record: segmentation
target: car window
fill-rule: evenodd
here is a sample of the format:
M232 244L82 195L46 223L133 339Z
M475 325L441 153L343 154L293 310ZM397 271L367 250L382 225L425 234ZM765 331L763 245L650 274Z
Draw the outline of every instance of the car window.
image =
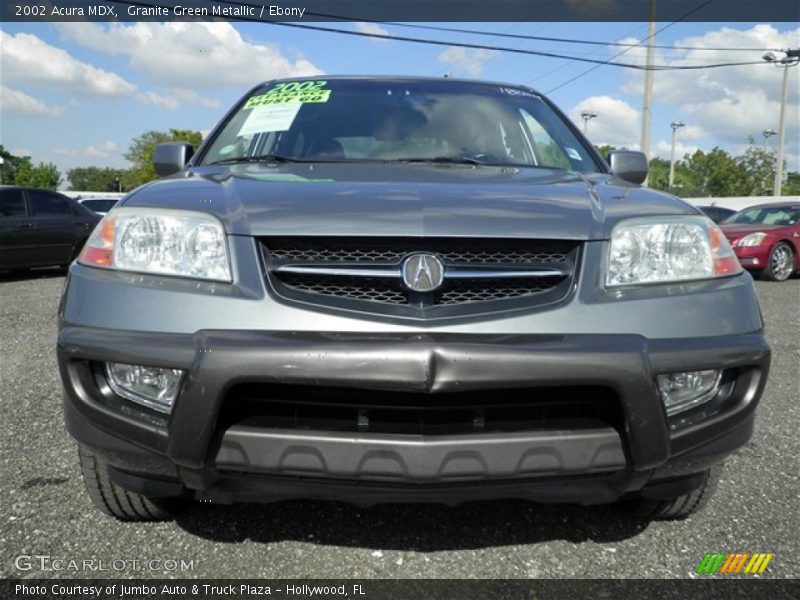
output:
M788 226L796 224L800 219L800 207L790 206L786 207L757 207L744 210L732 216L725 221L726 224L756 224L765 225Z
M527 131L523 131L524 135L524 139L536 163L543 166L551 166L566 169L570 169L571 165L565 150L560 147L556 141L544 128L541 123L532 116L524 109L520 107L519 111L523 119L524 124Z
M23 193L21 189L10 189L6 190L0 190L0 218L26 217L26 208Z
M94 211L103 212L108 212L118 201L114 199L93 199L83 201L82 204L88 208Z
M487 164L553 168L584 172L601 172L605 171L570 124L538 95L527 89L468 82L383 80L312 80L270 83L255 91L215 134L199 163L208 164L267 155L278 155L292 159L335 162L468 159Z
M773 211L766 215L764 220L764 224L769 225L792 225L796 220L796 215L789 209L784 209L786 210Z
M66 216L71 215L72 213L69 203L61 198L45 192L35 190L31 190L27 193L31 204L31 208L34 216L41 217Z

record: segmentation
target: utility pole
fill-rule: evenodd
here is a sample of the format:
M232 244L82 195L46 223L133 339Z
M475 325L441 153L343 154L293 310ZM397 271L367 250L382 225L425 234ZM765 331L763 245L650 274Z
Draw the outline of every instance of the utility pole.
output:
M654 60L654 49L656 25L656 0L651 0L651 12L648 30L648 44L646 54L646 68L644 76L644 96L642 114L642 125L640 149L649 160L650 156L650 143L651 113L653 82L653 73L652 68ZM646 180L643 185L648 185Z
M675 156L675 149L676 133L677 129L685 126L685 123L681 121L674 121L671 123L672 133L670 161L670 166L668 188L671 192L674 184Z
M777 152L775 168L775 177L773 187L773 196L781 196L781 191L783 175L783 162L785 131L785 122L787 98L788 94L788 81L789 67L797 65L800 61L800 49L790 49L785 52L785 56L779 59L773 52L769 52L763 55L763 59L768 62L772 62L783 69L781 105L778 132Z
M588 126L589 121L598 117L598 113L590 111L585 111L581 113L581 116L584 121L584 126L583 131L585 136L587 134Z
M769 137L777 134L777 131L776 131L772 129L765 129L762 133L762 134L764 138L764 150L766 153L767 149L767 142Z

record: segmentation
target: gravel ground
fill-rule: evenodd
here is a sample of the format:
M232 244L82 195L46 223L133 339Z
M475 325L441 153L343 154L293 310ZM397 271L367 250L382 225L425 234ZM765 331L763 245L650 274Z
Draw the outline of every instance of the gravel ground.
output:
M771 378L761 405L753 441L727 462L720 487L707 510L682 522L635 523L607 507L544 506L520 502L483 502L456 507L391 505L362 509L336 503L300 502L228 507L196 504L174 523L123 524L104 517L89 504L79 472L75 446L62 424L60 386L55 360L56 310L64 273L42 272L23 278L0 277L0 404L7 432L2 438L2 481L0 485L0 575L20 577L77 576L74 572L17 571L14 558L20 555L46 555L53 559L138 560L162 560L155 570L89 573L84 576L152 576L300 578L306 577L357 578L483 577L487 578L586 577L690 577L706 551L763 551L776 553L766 577L800 576L799 515L800 397L798 379L800 356L800 280L757 284L774 354ZM193 561L192 571L166 571L168 560Z

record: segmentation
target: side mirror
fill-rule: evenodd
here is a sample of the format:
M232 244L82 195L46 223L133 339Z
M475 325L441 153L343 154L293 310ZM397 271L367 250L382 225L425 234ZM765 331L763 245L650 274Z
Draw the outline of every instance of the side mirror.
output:
M646 180L648 172L648 160L645 154L639 151L619 150L609 152L607 159L613 174L622 179L631 183L640 184Z
M191 144L184 142L171 142L158 144L153 152L152 163L157 174L162 177L176 173L183 169L194 153L194 149Z

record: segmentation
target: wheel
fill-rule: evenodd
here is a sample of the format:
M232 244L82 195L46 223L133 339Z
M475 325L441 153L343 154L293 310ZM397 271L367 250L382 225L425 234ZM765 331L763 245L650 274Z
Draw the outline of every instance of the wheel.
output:
M164 501L160 499L154 499L125 489L112 482L108 474L107 464L103 459L84 446L80 444L78 451L83 480L88 493L94 505L104 513L121 521L159 521L172 519L173 514L167 507Z
M774 246L770 254L767 267L763 270L762 274L765 279L772 281L784 281L792 275L795 265L795 257L793 249L789 243L781 242Z
M717 466L706 472L704 481L699 487L688 493L675 498L667 499L655 499L640 497L627 502L623 506L626 511L639 518L651 520L676 520L683 519L705 507L716 489L720 478L721 466Z

